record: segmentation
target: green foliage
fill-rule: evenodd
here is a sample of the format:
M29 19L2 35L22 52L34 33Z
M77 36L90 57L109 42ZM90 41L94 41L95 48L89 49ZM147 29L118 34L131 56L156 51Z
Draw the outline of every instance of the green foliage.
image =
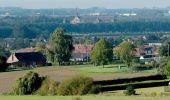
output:
M40 87L42 83L45 78L46 77L40 77L39 74L32 72L30 72L28 73L24 76L20 78L17 80L15 85L13 89L14 94L19 95L25 95L32 94L36 91L37 91L39 87Z
M162 45L159 49L159 55L162 56L168 56L168 45Z
M37 52L41 52L43 55L47 55L47 51L46 44L42 42L38 42L36 45L36 48Z
M65 95L63 96L68 95L83 95L89 93L89 92L91 89L93 84L93 80L91 78L80 76L75 76L77 77L73 77L72 79L65 80L61 82L58 88L58 94L61 95Z
M166 65L165 70L165 74L168 76L170 76L170 59L169 59Z
M0 56L0 72L2 72L6 71L7 67L8 69L8 64L6 62L7 59L5 59L7 58L1 55Z
M94 65L103 65L107 64L112 61L113 53L112 48L109 42L104 39L102 39L98 41L95 45L94 49L92 51L90 57L91 55L91 60Z
M130 66L132 61L134 57L134 50L135 46L130 42L124 42L120 44L114 52L116 56L120 58L126 65L127 63L128 68Z
M56 61L60 64L58 65L61 65L66 62L69 62L72 52L73 48L74 49L73 45L73 41L71 36L67 35L64 35L64 31L65 32L62 28L57 28L52 35L49 41L50 47L49 52L49 56L51 57L49 57L53 63L54 62Z
M44 80L40 88L38 89L37 94L40 95L44 96L47 95L57 95L57 91L59 83L56 82L47 78L48 79Z
M135 91L136 92L133 86L132 85L128 85L125 91L124 92L125 95L128 96L135 95Z

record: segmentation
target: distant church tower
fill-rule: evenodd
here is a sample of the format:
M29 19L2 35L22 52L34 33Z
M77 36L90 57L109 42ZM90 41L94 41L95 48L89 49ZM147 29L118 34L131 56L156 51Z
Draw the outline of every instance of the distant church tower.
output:
M78 9L76 7L76 15L73 20L70 21L71 24L77 24L81 23L81 20L78 14Z

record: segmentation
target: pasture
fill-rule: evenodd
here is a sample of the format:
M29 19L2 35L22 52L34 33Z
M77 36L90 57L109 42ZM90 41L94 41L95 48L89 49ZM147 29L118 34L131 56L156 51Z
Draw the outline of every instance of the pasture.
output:
M121 70L115 65L109 65L104 67L104 68L101 66L95 67L92 65L77 65L75 66L65 66L55 67L57 66L49 67L43 67L26 70L13 71L9 72L4 72L0 73L0 94L7 93L8 93L12 90L13 86L14 85L16 80L26 74L27 72L32 71L39 73L41 75L50 77L53 80L58 81L62 81L62 80L70 78L77 75L82 75L91 77L95 80L109 80L123 78L129 78L141 76L153 75L156 74L156 70L149 70L141 72L132 72L126 71L125 72L126 68L122 68Z

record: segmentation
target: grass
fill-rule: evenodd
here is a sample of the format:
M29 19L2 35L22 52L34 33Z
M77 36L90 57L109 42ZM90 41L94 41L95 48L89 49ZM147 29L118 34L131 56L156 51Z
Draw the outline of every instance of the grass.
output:
M170 97L142 97L130 96L132 97L126 96L80 96L81 100L169 100L170 98ZM77 97L76 96L72 97L74 96L0 96L1 99L4 100L75 100L73 99Z
M103 66L91 66L93 65L78 67L71 67L70 70L78 72L81 74L88 75L98 75L105 74L109 75L107 74L119 73L123 72L130 73L134 71L129 68L125 67L125 65L123 64L115 64L113 65L105 65L103 69ZM145 73L156 74L156 69L151 69L153 70L146 70L141 72L141 73L143 72ZM122 66L120 70L118 66Z

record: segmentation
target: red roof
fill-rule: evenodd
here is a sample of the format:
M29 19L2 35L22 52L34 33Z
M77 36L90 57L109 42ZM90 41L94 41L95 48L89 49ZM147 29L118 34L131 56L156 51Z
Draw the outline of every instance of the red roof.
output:
M36 48L31 48L33 47L29 48L26 48L15 51L15 53L27 53L32 52L36 52Z
M157 55L158 54L158 50L153 46L145 45L139 48L135 48L135 54L136 56L145 55L145 50L150 48L151 50L152 48L153 53L151 54Z
M73 53L90 53L92 50L94 46L92 45L88 45L76 44L78 45L74 45L74 49Z

